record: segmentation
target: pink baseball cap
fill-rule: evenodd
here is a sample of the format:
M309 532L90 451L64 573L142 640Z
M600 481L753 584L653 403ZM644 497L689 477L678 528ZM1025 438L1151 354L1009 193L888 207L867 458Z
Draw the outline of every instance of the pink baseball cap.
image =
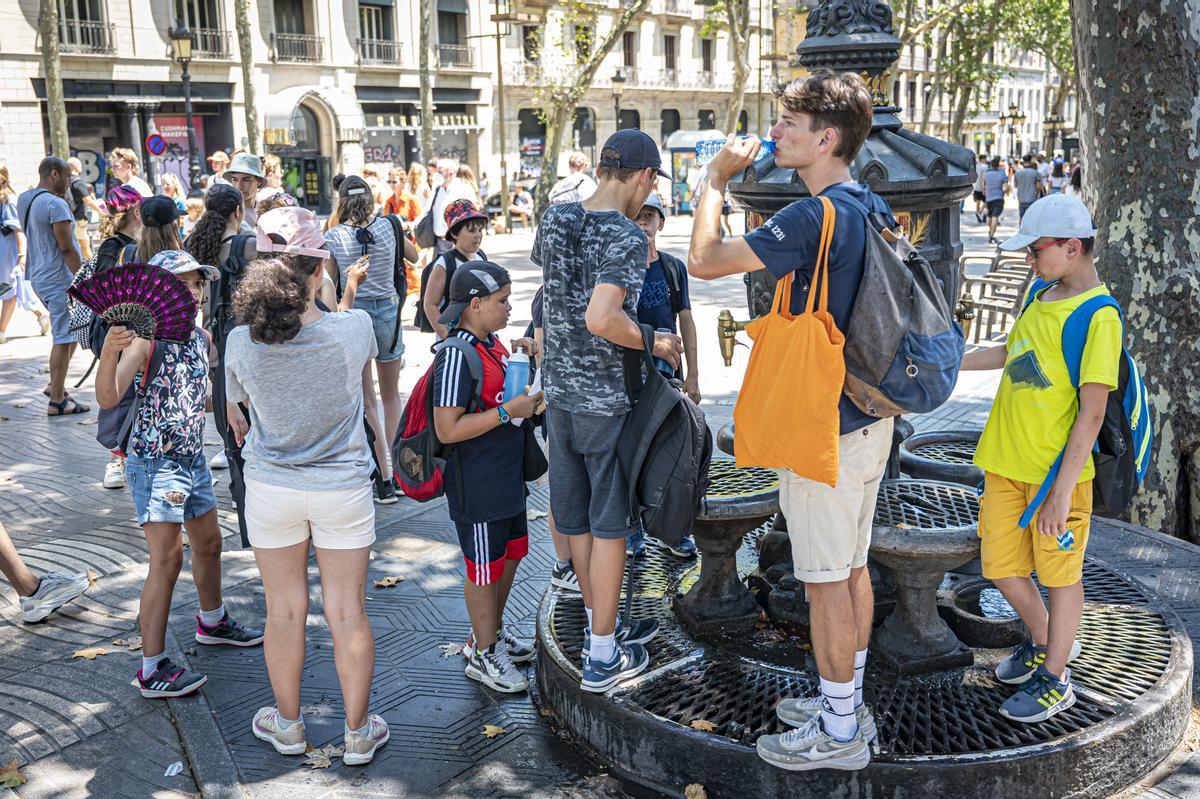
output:
M325 242L320 221L312 211L301 207L284 206L272 209L258 217L256 228L256 248L259 253L271 252L304 255L320 258L329 258L332 254L324 248Z

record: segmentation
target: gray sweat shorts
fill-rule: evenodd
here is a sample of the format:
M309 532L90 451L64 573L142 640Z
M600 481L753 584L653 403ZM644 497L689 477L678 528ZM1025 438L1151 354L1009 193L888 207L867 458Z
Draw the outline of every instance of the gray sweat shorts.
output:
M618 462L616 452L617 440L625 420L625 415L613 417L582 414L550 407L547 411L550 503L558 531L565 535L591 534L600 539L622 538L636 531L627 482Z

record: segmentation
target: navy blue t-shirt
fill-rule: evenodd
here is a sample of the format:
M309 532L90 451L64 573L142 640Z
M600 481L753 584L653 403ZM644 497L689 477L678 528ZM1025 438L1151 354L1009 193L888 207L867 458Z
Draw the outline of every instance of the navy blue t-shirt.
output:
M833 201L837 214L829 259L829 309L839 330L846 331L864 269L866 245L866 213L882 213L889 227L897 225L888 204L864 185L856 182L843 182L829 187L820 194ZM803 313L819 247L823 218L823 206L818 198L808 197L792 203L745 236L746 242L772 275L779 279L793 271L797 273L791 297L791 313ZM876 420L860 411L844 394L839 403L841 435L863 428Z
M648 267L637 307L638 323L649 325L656 330L665 329L677 334L677 321L671 303L669 285L661 257L654 260ZM686 272L684 268L681 272L681 310L690 309L690 303Z

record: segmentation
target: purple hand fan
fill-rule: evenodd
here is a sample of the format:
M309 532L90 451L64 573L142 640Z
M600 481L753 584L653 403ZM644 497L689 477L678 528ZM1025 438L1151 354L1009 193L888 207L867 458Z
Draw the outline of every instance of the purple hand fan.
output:
M110 269L67 289L70 295L91 309L110 326L124 325L142 338L179 344L188 342L193 334L197 310L190 290L178 277L161 267L144 264L128 264L119 268Z

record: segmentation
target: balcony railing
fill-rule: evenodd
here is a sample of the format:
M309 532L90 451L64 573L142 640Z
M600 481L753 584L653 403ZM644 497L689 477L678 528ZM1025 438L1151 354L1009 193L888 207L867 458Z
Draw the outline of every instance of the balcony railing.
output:
M691 0L658 0L658 11L663 14L670 15L675 15L691 17L693 13L694 8Z
M539 64L526 61L506 64L504 68L505 81L511 84L533 86L539 85L541 78L541 68Z
M402 46L400 42L376 39L359 39L359 54L363 64L392 65L398 65L402 63Z
M60 52L69 53L83 53L106 54L115 52L115 34L113 24L103 22L63 19L60 23Z
M273 60L304 63L319 62L323 56L323 38L315 35L283 33L271 33Z
M195 28L191 30L195 36L193 47L193 56L201 58L226 59L230 58L230 36L228 31L205 28Z
M677 85L678 79L677 69L671 68L659 70L657 84L667 86L673 86Z
M466 45L458 45L444 44L438 46L439 66L443 68L471 68L473 64L473 51L471 47Z

